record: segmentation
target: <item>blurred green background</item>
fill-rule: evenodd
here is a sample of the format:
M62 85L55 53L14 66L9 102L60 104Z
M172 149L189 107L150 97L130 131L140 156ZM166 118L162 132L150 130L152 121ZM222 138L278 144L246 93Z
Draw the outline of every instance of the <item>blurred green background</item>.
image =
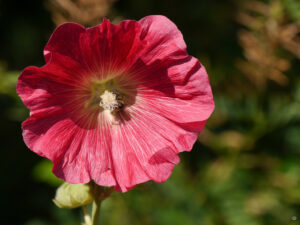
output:
M1 188L1 214L0 223L4 225L71 225L80 224L82 214L80 210L58 209L52 202L56 188L61 182L51 174L51 162L45 160L28 150L22 140L20 124L28 116L28 112L16 94L15 89L17 77L26 66L33 65L40 66L44 64L42 52L45 45L55 27L64 21L74 21L90 27L101 22L104 15L116 24L123 19L138 19L151 14L163 14L175 22L183 34L190 54L198 58L205 66L209 73L216 105L215 111L191 153L181 153L181 163L175 167L173 174L167 182L160 184L150 182L138 186L125 194L115 193L103 203L101 223L107 225L260 225L300 225L300 219L300 0L294 0L184 0L118 0L34 0L28 1L0 0L0 115L1 155L0 160Z

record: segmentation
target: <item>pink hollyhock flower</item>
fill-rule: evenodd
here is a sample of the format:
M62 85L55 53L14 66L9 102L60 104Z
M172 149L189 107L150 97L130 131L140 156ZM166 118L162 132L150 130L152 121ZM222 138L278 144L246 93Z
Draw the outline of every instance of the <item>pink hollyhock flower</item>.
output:
M126 20L116 26L105 19L101 25L87 29L75 23L65 23L55 30L45 48L44 53L46 64L41 67L27 67L20 76L17 85L17 92L30 111L30 117L22 124L24 141L29 148L38 154L54 162L53 173L58 177L70 183L86 183L92 180L100 186L115 186L117 190L124 192L137 184L151 180L162 182L168 179L175 164L179 163L178 152L190 151L205 123L214 109L213 96L205 68L193 57L188 55L182 35L176 26L164 16L148 16L138 21Z

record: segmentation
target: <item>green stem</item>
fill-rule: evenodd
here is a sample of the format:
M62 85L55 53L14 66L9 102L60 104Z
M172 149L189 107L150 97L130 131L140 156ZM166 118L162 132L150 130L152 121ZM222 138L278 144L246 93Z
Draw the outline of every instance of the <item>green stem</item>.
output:
M95 184L94 185L94 199L92 209L92 220L91 225L99 225L100 211L102 201L108 197L110 197L109 196L113 190L113 187L106 189L108 188L104 188Z
M99 198L96 198L93 203L92 214L92 225L99 225L100 212L101 204L101 200L103 199Z
M104 198L102 196L103 192L103 188L95 184L94 185L94 199L92 207L92 221L91 225L99 225L99 223L100 213L101 203Z

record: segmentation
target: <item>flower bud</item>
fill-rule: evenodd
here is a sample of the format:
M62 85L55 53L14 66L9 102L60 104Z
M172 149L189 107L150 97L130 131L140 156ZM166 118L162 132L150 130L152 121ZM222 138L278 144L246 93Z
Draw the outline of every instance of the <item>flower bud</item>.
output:
M67 208L69 209L78 207L83 206L89 204L93 201L93 194L92 190L91 185L87 184L72 184L65 182L57 189L55 198L53 200L56 205L61 208Z

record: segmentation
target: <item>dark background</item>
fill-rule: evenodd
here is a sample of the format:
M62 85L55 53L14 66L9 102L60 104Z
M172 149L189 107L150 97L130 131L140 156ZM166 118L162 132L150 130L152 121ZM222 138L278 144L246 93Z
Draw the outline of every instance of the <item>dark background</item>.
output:
M181 154L181 163L175 167L173 174L167 182L160 184L148 182L137 187L125 194L115 193L103 203L101 222L106 225L118 224L169 225L195 224L208 225L253 225L300 224L300 111L300 2L296 0L243 1L233 0L187 0L183 1L151 0L120 0L113 3L99 0L54 0L48 1L34 0L30 1L2 0L0 4L0 124L1 146L0 168L1 186L1 224L6 225L18 224L35 225L80 224L81 210L58 209L52 202L56 188L61 182L51 174L51 162L45 160L28 150L22 140L21 122L28 116L28 112L16 94L15 89L17 77L24 68L30 65L40 66L44 65L43 48L56 26L65 21L74 21L90 27L101 22L104 15L117 24L121 19L134 19L138 20L147 15L162 14L170 18L182 31L190 54L198 58L207 68L213 89L216 106L215 111L191 152ZM103 8L108 5L107 10L97 12L92 10L89 14L100 15L95 18L75 14L68 8L59 7L61 1L68 1L82 11L89 10L87 4L103 4Z

